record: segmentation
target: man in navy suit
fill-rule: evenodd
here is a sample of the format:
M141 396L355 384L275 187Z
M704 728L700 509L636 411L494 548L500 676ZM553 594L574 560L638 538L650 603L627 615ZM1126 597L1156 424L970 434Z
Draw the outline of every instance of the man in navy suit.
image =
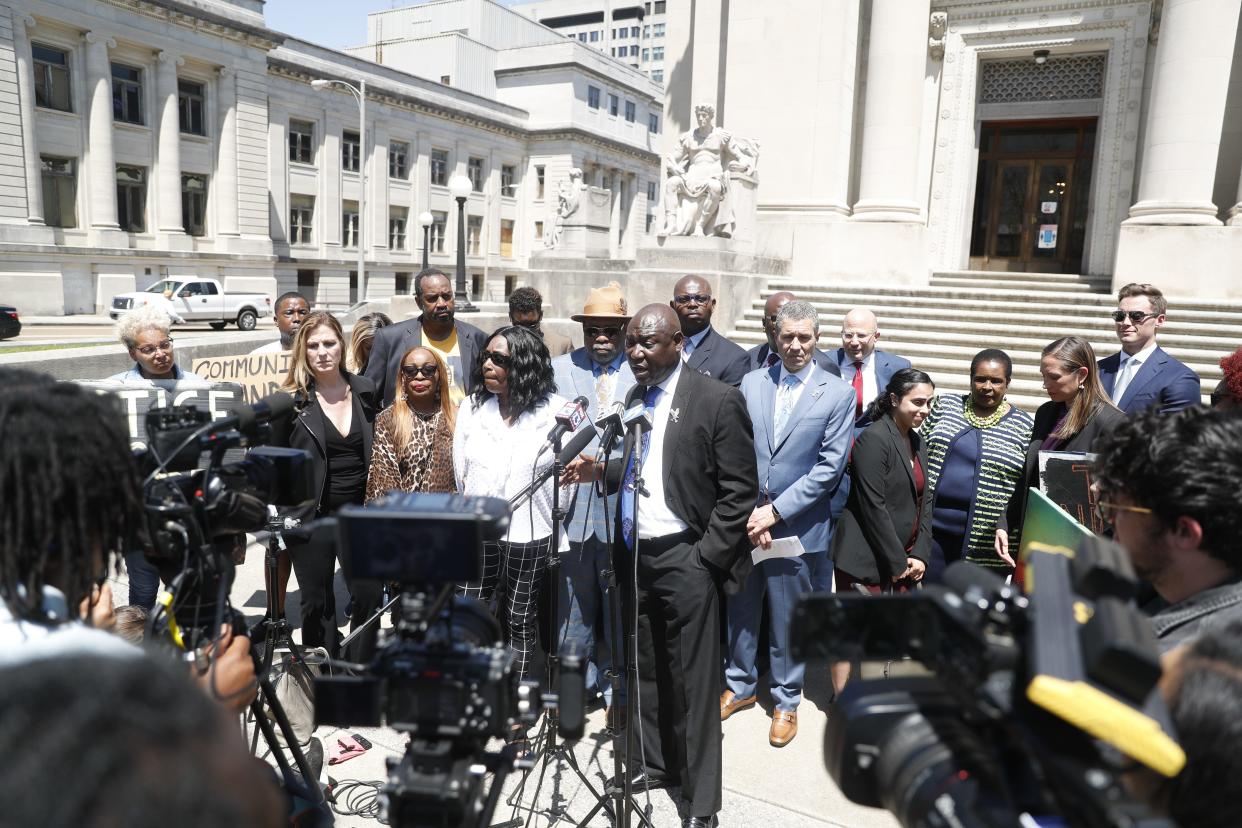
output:
M674 289L674 295L670 305L677 314L684 339L682 357L686 365L704 375L737 387L750 368L749 356L741 347L726 339L712 328L711 320L716 304L710 283L701 276L689 275L679 280Z
M1163 414L1201 404L1201 384L1198 374L1157 346L1156 333L1166 320L1167 302L1161 291L1149 284L1129 283L1118 291L1118 306L1112 315L1122 350L1097 362L1105 391L1116 405L1129 415L1154 408Z
M829 504L842 479L851 447L855 414L855 395L852 388L835 375L820 368L813 359L818 333L818 314L811 303L794 300L783 305L776 315L777 343L782 362L747 374L740 387L755 429L753 439L759 477L758 499L747 525L749 543L767 550L775 539L793 538L801 552L792 556L769 558L758 563L751 571L739 593L728 598L729 661L726 670L727 688L720 698L721 720L755 703L758 678L756 663L760 614L766 591L769 610L771 693L775 704L769 736L770 745L782 747L795 738L805 665L790 658L788 634L796 597L812 590L812 573L825 564L833 524Z
M898 371L911 367L911 361L875 348L881 336L876 315L868 309L856 308L847 313L843 321L841 332L843 347L836 350L835 357L842 378L853 387L856 395L855 429L858 434L871 423L865 412L869 405L886 387L892 376Z
M604 668L612 667L612 653L620 651L620 642L612 641L611 610L604 598L605 574L611 567L608 542L612 518L592 483L581 483L569 500L565 525L570 550L562 559L560 574L559 628L561 642L576 640L587 654L586 685L588 694L603 694L610 717L614 706L610 684L604 675ZM631 317L617 281L591 291L582 313L571 318L583 326L585 346L552 360L558 394L572 400L580 395L589 399L589 417L595 422L613 402L623 401L635 382L624 353L625 328ZM599 627L602 620L604 647L597 646ZM593 442L584 453L593 458L598 444ZM575 466L583 462L581 458L569 464ZM624 697L620 698L619 708L624 709Z
M747 351L751 369L772 367L781 361L776 341L776 315L785 304L797 298L792 292L781 291L771 295L765 303L762 324L768 342L753 347ZM840 377L840 371L831 357L816 346L814 353L814 361L817 366L836 376Z

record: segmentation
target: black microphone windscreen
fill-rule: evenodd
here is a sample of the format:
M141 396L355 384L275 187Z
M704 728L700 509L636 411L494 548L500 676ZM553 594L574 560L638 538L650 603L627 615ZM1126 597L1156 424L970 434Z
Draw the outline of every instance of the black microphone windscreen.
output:
M560 463L565 464L571 461L588 446L597 435L594 427L586 426L579 429L562 449L558 457Z
M237 430L245 434L252 434L256 425L284 415L292 411L294 406L294 400L290 394L283 392L277 392L263 398L252 406L243 407L236 412L237 422Z

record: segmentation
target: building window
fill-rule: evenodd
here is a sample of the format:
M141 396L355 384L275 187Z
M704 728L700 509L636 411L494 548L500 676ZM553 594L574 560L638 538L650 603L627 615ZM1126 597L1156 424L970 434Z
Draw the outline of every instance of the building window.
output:
M191 236L206 236L206 216L208 185L207 177L203 175L183 174L181 178L182 212L182 222L186 233Z
M643 62L648 62L650 59L650 49L644 48L642 51L641 58Z
M512 165L502 165L501 169L500 180L501 196L512 197L516 195L516 184L515 180L516 174L516 168Z
M357 248L359 237L359 206L357 201L342 201L342 248Z
M648 181L646 189L648 202L654 203L657 198L657 189L658 185L656 181Z
M598 42L600 38L601 32L597 30L589 32L589 42Z
M145 194L146 188L145 169L140 167L118 166L116 170L118 211L118 222L121 229L130 232L145 232Z
M651 233L654 222L655 216L651 213L647 213L645 219L645 232L649 234Z
M634 26L630 28L631 37L635 39L639 37L639 31L640 31L638 26Z
M467 215L467 251L468 255L476 256L480 255L482 223L482 216Z
M544 221L534 221L534 239L537 241L542 241L544 237Z
M652 80L658 83L662 83L664 78L664 72L661 68L657 70L651 70L650 76Z
M111 65L112 83L113 111L114 121L135 124L143 124L142 100L143 96L142 75L141 69L115 63Z
M616 117L618 115L619 103L619 97L614 94L608 94L608 107L609 115Z
M629 57L629 46L621 46L618 51L618 57Z
M395 272L395 288L394 295L409 295L411 288L410 272Z
M290 244L311 244L313 239L314 204L315 200L313 196L295 195L290 198Z
M541 165L536 165L535 169L536 181L536 192L535 196L536 200L543 200L545 196L545 166Z
M636 121L636 103L627 100L625 103L625 120L632 123Z
M587 32L578 32L578 40L583 43L586 43L588 39Z
M350 172L358 172L360 167L361 146L359 133L354 131L343 131L342 136L342 170Z
M588 86L587 93L587 99L588 107L595 109L600 109L600 89L594 86Z
M650 25L645 25L643 28L643 38L650 38L651 27Z
M483 191L484 168L484 162L482 158L476 157L469 157L467 167L467 175L471 182L473 192L480 193Z
M441 186L446 186L449 155L448 150L438 149L432 149L430 156L430 184Z
M513 258L513 238L514 220L502 219L500 223L500 254L502 258Z
M655 0L654 4L653 13L656 14L662 14L666 13L666 0Z
M178 80L178 101L180 125L180 132L189 134L202 136L206 135L205 122L205 84L191 81Z
M649 113L648 128L650 133L659 133L659 115L654 113Z
M664 58L664 47L652 47L652 61L662 61Z
M654 24L652 35L657 38L665 36L665 23Z
M400 207L390 208L388 232L389 249L394 250L406 250L406 244L408 213L408 208Z
M442 75L440 78L440 82L442 85L451 86L451 75Z
M76 159L41 156L41 173L44 208L44 221L48 226L70 228L77 227L76 212Z
M32 42L31 46L33 60L36 106L63 111L71 111L70 74L67 52L56 48Z
M409 147L408 143L392 141L389 147L388 163L389 177L395 179L402 180L406 179L408 171L407 162Z
M313 153L314 127L313 123L299 120L291 120L289 126L289 161L308 164L313 163Z
M433 220L430 229L430 252L441 253L445 253L445 243L448 212L431 210Z

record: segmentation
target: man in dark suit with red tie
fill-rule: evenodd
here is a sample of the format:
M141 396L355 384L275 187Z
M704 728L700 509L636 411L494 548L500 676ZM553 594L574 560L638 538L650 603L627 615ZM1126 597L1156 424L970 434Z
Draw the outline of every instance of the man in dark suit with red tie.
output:
M653 425L641 442L627 435L618 508L619 572L637 574L637 582L623 586L627 620L632 618L637 599L636 653L645 767L627 768L637 787L679 785L691 815L682 821L684 828L712 828L722 801L721 725L718 704L722 660L720 618L724 587L742 584L751 568L745 529L758 492L752 429L743 396L734 388L708 378L682 363L683 336L676 314L666 305L649 305L640 310L627 327L625 349L636 383L627 397L627 406L643 402ZM641 458L641 475L634 460Z

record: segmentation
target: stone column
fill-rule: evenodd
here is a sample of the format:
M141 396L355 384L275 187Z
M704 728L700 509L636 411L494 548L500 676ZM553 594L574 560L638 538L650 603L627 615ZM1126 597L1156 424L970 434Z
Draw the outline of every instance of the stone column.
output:
M34 87L33 82L33 62L30 42L26 30L36 25L34 18L28 15L13 13L13 37L18 77L21 129L26 180L26 192L28 223L32 225L45 225L43 199L41 161L36 143Z
M619 246L620 240L621 206L621 182L623 174L621 170L614 168L609 169L610 187L609 249L609 256L615 258L620 256Z
M229 67L221 67L218 71L217 87L220 117L216 174L212 189L216 206L217 230L215 236L240 236L238 205L238 188L237 107L235 71Z
M115 41L93 32L83 35L87 45L87 80L89 92L88 141L89 163L89 226L96 231L119 230L117 207L115 158L113 144L112 102L109 53L108 49L116 46Z
M162 50L157 56L157 76L156 81L158 113L158 134L157 179L158 191L157 214L157 229L160 234L185 234L181 212L181 171L177 68L185 63L182 58Z
M853 209L855 220L870 221L919 222L923 213L916 199L924 78L926 69L927 39L930 0L875 0L872 7L862 136L859 198Z
M1212 203L1214 180L1241 0L1166 0L1163 9L1153 74L1137 200L1124 224L1191 225L1219 225L1217 206Z

